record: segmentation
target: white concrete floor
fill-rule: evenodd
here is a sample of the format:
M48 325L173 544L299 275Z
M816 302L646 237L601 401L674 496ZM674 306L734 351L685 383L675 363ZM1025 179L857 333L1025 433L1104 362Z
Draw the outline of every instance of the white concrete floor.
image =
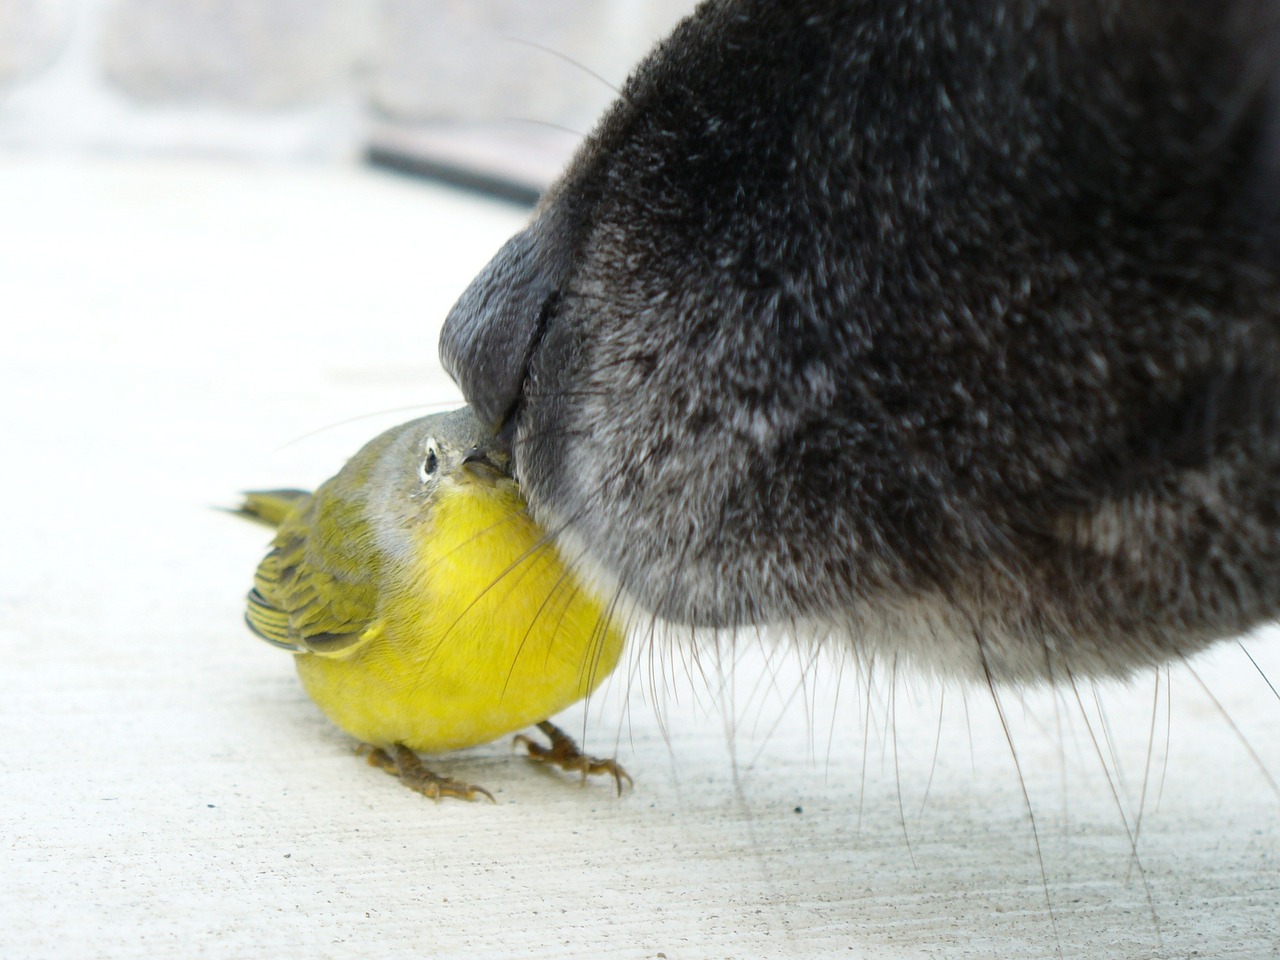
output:
M318 483L375 431L457 396L434 360L438 326L452 298L521 219L513 210L374 174L281 168L0 159L0 295L3 299L0 616L0 957L142 957L878 957L1264 958L1280 955L1280 709L1280 703L1236 643L1167 676L1059 694L1002 692L1012 751L988 693L880 672L871 685L850 665L806 664L746 640L734 671L704 652L697 683L685 652L641 647L592 706L564 718L596 752L617 752L637 782L623 798L530 767L504 742L439 761L439 769L488 786L497 805L426 801L361 762L300 692L288 657L253 639L241 623L241 601L266 540L263 531L212 509L246 487ZM1266 634L1246 644L1271 680L1280 680L1280 639Z

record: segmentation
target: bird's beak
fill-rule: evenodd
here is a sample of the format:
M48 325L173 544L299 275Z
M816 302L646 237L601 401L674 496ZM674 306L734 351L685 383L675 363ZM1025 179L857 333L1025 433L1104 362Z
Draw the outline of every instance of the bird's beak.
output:
M486 470L503 477L511 477L511 455L509 449L498 437L493 440L471 449L463 456L462 465L468 472L474 473L480 470Z

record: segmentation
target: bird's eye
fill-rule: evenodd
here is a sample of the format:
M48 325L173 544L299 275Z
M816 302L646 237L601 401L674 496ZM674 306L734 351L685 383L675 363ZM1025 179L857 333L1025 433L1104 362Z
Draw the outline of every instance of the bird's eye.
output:
M419 466L419 474L421 479L425 482L436 474L439 464L439 454L437 445L434 440L428 440L424 457Z

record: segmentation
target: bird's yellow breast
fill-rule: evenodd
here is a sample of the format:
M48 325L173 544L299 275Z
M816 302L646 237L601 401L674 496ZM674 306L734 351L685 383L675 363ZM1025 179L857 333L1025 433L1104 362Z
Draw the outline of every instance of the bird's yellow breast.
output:
M400 743L420 752L439 752L483 743L548 718L590 693L613 670L621 653L623 634L597 599L585 592L541 530L531 521L513 482L479 483L463 478L440 490L430 520L411 530L412 549L401 559L386 562L378 589L378 615L348 656L298 655L298 672L309 694L336 724L362 741L380 745Z

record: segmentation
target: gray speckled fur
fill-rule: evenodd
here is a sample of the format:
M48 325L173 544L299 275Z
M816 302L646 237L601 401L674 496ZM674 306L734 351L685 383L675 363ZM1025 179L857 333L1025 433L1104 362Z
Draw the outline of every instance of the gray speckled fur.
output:
M500 253L451 313L442 343L443 358L484 420L510 423L519 478L535 514L643 607L671 621L708 626L818 623L948 669L1003 679L1112 674L1178 657L1280 613L1280 93L1274 0L712 0L644 62L528 228Z

